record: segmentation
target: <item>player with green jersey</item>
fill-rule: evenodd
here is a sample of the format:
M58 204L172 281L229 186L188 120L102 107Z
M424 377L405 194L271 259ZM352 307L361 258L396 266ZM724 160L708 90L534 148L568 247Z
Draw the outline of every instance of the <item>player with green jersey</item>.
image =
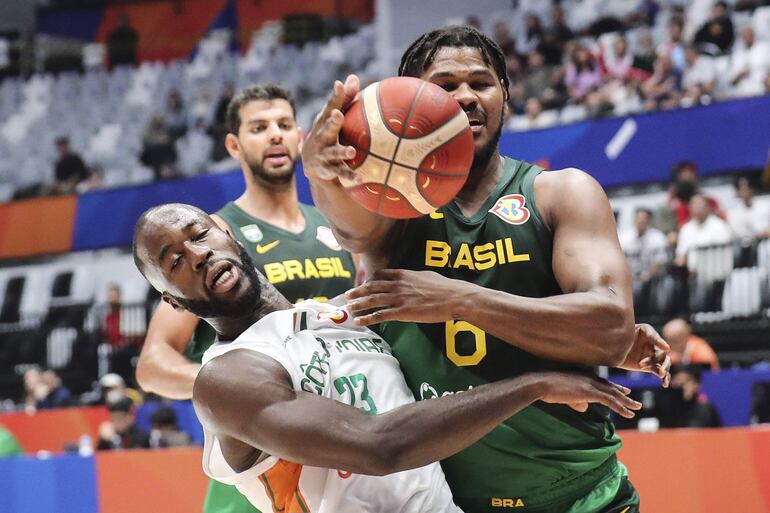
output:
M250 87L236 95L229 105L226 119L229 132L225 144L230 155L240 162L246 185L246 191L233 202L226 205L213 216L216 222L242 244L259 269L276 288L292 302L313 298L320 299L335 297L354 285L355 269L350 254L340 248L322 215L315 208L299 203L294 172L302 136L296 122L293 102L288 91L274 85ZM189 312L179 311L162 302L152 317L137 367L137 380L143 389L173 399L190 399L203 352L216 341L214 330ZM204 508L204 513L252 513L257 510L233 487L212 481Z
M403 222L374 215L347 198L337 177L355 177L345 163L356 151L337 142L343 110L360 89L355 76L335 84L333 93L303 146L303 162L317 206L328 218L343 247L361 253L369 281L348 294L349 307L361 325L380 324L379 329L390 342L413 392L419 400L466 392L483 384L537 370L573 368L588 371L601 364L657 373L666 380L670 363L665 342L648 326L634 326L629 273L617 239L611 207L600 186L588 174L572 169L544 173L536 166L501 157L498 146L509 87L502 50L488 38L470 27L450 27L423 34L404 54L398 74L418 77L439 85L452 94L468 116L475 143L474 159L466 184L451 203L428 216ZM549 405L537 402L506 421L474 445L442 463L457 504L467 511L480 512L638 513L639 498L614 454L621 445L603 408Z

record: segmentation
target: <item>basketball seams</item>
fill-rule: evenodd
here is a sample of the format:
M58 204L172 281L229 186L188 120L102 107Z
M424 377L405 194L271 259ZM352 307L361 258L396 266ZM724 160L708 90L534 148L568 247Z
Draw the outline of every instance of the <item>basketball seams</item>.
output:
M418 101L425 87L426 82L422 82L413 97L407 115L404 119L403 123L403 127L407 127L416 107ZM388 185L396 156L402 140L402 136L399 136L392 159L390 159L389 168L383 184L387 188L391 187ZM386 188L380 196L378 203L377 212L381 214L382 212L382 208L387 189ZM381 114L382 115L379 91L379 84L378 82L377 99L377 104ZM385 124L385 119L383 116L383 123Z

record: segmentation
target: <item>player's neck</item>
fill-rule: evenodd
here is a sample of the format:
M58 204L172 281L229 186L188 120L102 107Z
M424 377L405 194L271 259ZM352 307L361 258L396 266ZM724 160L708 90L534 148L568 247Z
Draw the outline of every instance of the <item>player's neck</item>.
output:
M300 233L305 228L305 220L299 207L299 203L295 181L293 180L289 185L277 187L268 187L253 182L248 183L245 191L234 203L245 212L251 216L293 233Z
M274 312L291 308L292 304L262 275L260 275L260 283L262 292L260 300L255 305L255 309L242 316L222 318L206 319L214 328L218 335L219 340L224 341L233 341L255 323L267 315Z
M489 159L487 163L482 166L472 168L469 174L466 182L460 192L455 196L455 202L465 217L472 217L481 207L495 188L501 179L503 168L503 162L497 149Z

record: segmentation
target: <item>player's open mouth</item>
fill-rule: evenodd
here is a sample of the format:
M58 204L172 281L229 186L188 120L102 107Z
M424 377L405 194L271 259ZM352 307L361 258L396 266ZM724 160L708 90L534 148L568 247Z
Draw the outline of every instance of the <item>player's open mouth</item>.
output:
M284 151L274 150L276 151L269 151L265 156L265 161L272 166L278 167L289 163L290 161L289 155Z
M238 283L239 277L238 270L230 262L222 261L212 265L206 275L206 281L209 289L216 293L226 292L232 289Z
M483 129L485 125L485 120L483 116L478 114L472 113L467 113L471 130L474 136L478 135Z

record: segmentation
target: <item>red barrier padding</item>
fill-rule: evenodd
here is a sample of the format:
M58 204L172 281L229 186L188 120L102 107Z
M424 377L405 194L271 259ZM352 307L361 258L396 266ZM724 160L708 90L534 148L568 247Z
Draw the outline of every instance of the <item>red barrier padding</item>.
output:
M0 205L0 259L24 257L34 255L66 252L71 250L77 201L77 196L61 196L18 201Z

